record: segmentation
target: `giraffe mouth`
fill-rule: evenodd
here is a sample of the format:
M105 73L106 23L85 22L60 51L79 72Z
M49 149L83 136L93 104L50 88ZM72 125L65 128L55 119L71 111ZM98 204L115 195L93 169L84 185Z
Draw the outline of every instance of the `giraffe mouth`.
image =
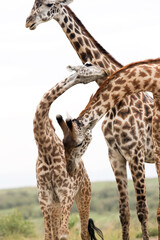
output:
M36 23L34 23L30 26L29 27L30 30L35 30L36 28Z

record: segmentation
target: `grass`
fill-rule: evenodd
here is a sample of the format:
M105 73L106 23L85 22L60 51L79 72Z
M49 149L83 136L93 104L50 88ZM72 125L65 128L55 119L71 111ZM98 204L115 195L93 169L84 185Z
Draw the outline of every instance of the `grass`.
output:
M104 239L111 240L117 240L122 239L121 234L121 227L119 219L119 215L118 196L117 187L115 182L97 182L92 184L92 192L91 211L90 216L95 222L96 226L102 230L104 234ZM40 240L44 239L44 226L43 219L38 201L36 188L22 188L18 189L12 189L0 190L1 201L0 204L0 216L4 216L12 213L13 209L14 208L18 209L22 215L25 220L30 220L34 224L35 228L35 235L26 237L13 234L10 236L0 237L0 240ZM158 183L157 179L146 179L147 193L147 200L149 208L149 228L150 236L156 236L157 234L156 212L158 204ZM136 199L132 181L129 181L129 199L131 212L130 231L130 240L141 239L141 227L139 222L137 218L136 209ZM75 204L72 210L73 214L70 219L70 239L75 240L80 240L80 222L78 217L77 219L77 212Z

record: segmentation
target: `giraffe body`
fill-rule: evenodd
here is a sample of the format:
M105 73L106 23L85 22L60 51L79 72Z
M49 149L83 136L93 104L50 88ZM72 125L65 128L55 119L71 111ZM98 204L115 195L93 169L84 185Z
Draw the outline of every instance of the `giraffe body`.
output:
M127 176L125 162L125 157L130 163L132 160L132 152L137 151L137 145L134 146L135 139L138 139L144 149L144 160L147 162L154 163L153 154L152 129L153 99L149 97L147 93L141 93L140 93L127 96L118 104L109 110L102 125L102 130L109 149L109 158L111 163L119 158L119 162L124 161L123 166L124 175L122 180L123 182L122 187L124 192L126 192L126 199L128 199L128 194L126 190L127 186ZM38 24L54 19L58 22L80 58L83 63L88 61L105 69L108 75L108 77L123 66L111 56L93 37L86 29L82 23L67 5L72 1L65 0L44 0L43 2L40 0L35 0L35 2L30 15L26 21L26 26L32 30L36 28ZM122 225L123 240L128 239L129 235L125 228L129 229L129 204L127 204L126 210L127 218L125 219L123 210L125 207L119 195L120 205L120 217ZM132 126L128 126L129 137L127 142L125 139L126 129L126 124L131 118L134 123ZM133 147L128 154L128 140ZM113 170L117 182L119 178L118 172ZM102 84L103 80L96 80L99 86ZM146 142L143 142L143 136L145 136ZM139 126L141 126L141 131L138 131ZM69 171L72 171L71 167ZM139 211L137 207L137 213ZM137 193L136 187L135 189Z
M67 124L70 131L66 134L64 136L65 155L67 160L72 161L78 161L84 153L91 140L91 131L95 125L105 114L107 112L116 105L127 95L134 93L138 93L141 91L149 91L153 93L155 101L155 109L153 119L153 136L154 150L152 154L154 154L154 159L156 164L159 181L160 183L160 171L159 167L160 161L160 122L159 120L160 114L160 59L156 59L154 60L150 60L133 63L116 72L106 80L97 91L95 95L91 99L86 108L82 111L77 119L67 120ZM128 231L129 213L129 209L127 187L126 174L126 162L127 160L131 171L136 192L138 217L142 225L143 239L149 239L147 230L148 212L146 200L145 177L145 165L144 167L145 160L144 156L145 152L145 144L141 144L148 141L142 131L141 139L135 138L135 142L131 146L129 139L127 144L128 150L124 149L125 153L125 157L121 154L121 150L116 146L114 150L109 152L111 164L116 176L117 184L119 192L120 202L121 223L124 228L123 236L127 239L129 238ZM129 138L128 132L132 129L131 127L135 125L134 119L132 116L129 121L126 121L125 134L124 139ZM139 121L139 127L136 131L141 131L141 126L141 121ZM158 208L157 215L158 223L159 219L160 208ZM146 124L142 129L146 128ZM87 139L89 135L90 139Z
M83 240L89 240L90 238L88 230L88 225L90 204L91 192L91 184L82 161L78 162L77 166L77 170L74 176L70 176L67 171L67 163L65 157L63 144L56 134L55 130L49 117L49 112L52 102L55 100L69 88L76 84L90 81L86 75L86 79L81 81L80 75L85 71L83 65L77 72L76 68L72 68L76 73L72 75L63 82L59 83L45 94L39 104L36 111L33 126L34 124L34 134L38 149L38 157L36 165L36 173L39 201L44 218L45 230L45 240L67 240L69 232L68 227L68 221L71 208L75 198L81 221L81 236ZM99 71L97 75L95 70L94 75L98 77ZM104 79L105 74L103 76Z

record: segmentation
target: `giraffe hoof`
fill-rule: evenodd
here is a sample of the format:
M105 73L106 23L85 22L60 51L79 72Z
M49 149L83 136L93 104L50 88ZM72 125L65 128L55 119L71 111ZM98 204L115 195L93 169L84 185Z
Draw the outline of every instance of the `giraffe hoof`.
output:
M160 226L160 216L157 216L157 221Z

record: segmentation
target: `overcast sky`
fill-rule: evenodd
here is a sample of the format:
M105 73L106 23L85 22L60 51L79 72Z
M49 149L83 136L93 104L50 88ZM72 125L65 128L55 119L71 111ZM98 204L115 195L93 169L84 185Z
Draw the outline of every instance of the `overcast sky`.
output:
M79 65L81 62L62 30L56 21L52 20L47 23L39 25L35 31L31 31L25 28L25 21L30 12L31 8L33 4L33 0L17 0L15 1L2 1L0 9L0 119L0 160L1 164L0 171L0 188L5 188L36 185L35 168L37 153L37 149L33 135L33 119L36 107L44 93L58 82L63 80L70 74L66 69L66 65ZM134 61L160 57L160 17L159 13L160 5L160 0L136 0L132 1L124 0L74 0L70 7L81 20L88 30L111 55L124 65ZM93 140L83 158L89 176L92 181L103 180L114 180L114 176L111 169L107 153L107 147L101 129L101 121L93 131ZM65 117L67 112L73 117L77 117L79 113L86 105L91 94L95 92L98 86L95 82L88 85L78 85L69 90L53 104L50 114L58 135L62 138L62 134L60 129L55 120L55 116L60 113ZM156 177L155 166L146 164L146 177Z

